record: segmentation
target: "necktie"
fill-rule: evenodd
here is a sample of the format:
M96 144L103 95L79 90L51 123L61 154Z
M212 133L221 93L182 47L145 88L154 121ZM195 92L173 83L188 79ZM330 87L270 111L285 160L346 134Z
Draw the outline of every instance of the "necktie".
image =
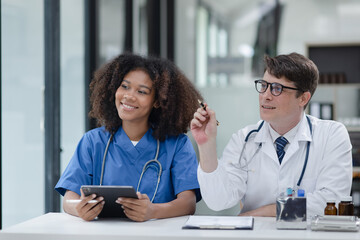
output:
M276 149L278 157L280 163L280 165L285 154L284 148L288 142L286 138L282 136L281 136L277 138L275 142L276 144Z

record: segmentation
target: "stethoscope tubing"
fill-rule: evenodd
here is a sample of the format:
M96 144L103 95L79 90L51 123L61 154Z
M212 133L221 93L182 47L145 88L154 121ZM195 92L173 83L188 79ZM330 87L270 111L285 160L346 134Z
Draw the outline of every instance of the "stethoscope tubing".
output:
M139 190L140 184L142 180L143 175L146 171L149 166L150 163L154 162L158 164L159 168L158 173L158 177L156 186L153 197L152 197L151 201L152 203L154 199L157 192L160 181L160 177L162 172L162 167L161 163L156 159L158 159L159 147L160 147L159 140L157 140L157 150L156 152L155 159L149 161L145 163L140 176L137 187L137 193Z
M113 135L112 133L107 143L105 151L103 157L102 163L102 167L100 179L100 185L99 183L100 187L102 185L103 177L104 170L106 158L109 146L112 140L113 136Z
M149 164L154 162L155 163L158 165L158 177L156 186L153 197L152 197L151 201L152 203L156 195L160 182L162 171L162 166L158 159L160 144L159 140L157 138L157 148L156 152L155 159L150 160L145 163L142 170L138 183L137 188L137 193L139 191L140 183L141 185L142 178L144 174L149 167L150 166ZM109 146L112 140L114 135L112 133L111 136L110 136L105 149L102 161L102 166L100 180L100 185L102 185L104 173L106 158L108 151Z
M308 141L307 144L306 156L305 157L304 163L297 185L299 187L301 183L307 166L309 154L310 145L310 141ZM259 132L262 127L264 123L264 121L263 120L257 129L255 129L251 130L246 136L244 140L244 145L240 154L239 161L240 162L243 155L244 150L248 141L250 136L254 133L255 133ZM307 116L306 115L307 121L310 129L310 133L312 136L312 125L309 117ZM262 143L260 143L253 157L252 158L257 154L260 149L262 145ZM246 167L248 164L249 163L246 163Z

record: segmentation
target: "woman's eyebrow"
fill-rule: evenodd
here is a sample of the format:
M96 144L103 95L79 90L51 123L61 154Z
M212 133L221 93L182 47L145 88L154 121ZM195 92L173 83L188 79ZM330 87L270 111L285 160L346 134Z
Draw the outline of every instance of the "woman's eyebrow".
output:
M150 92L152 88L145 85L139 85L139 87L145 88L149 90Z
M140 88L145 88L149 90L150 92L152 89L152 87L148 87L147 85L139 85ZM128 84L131 84L131 82L125 79L123 79L123 83L124 82Z

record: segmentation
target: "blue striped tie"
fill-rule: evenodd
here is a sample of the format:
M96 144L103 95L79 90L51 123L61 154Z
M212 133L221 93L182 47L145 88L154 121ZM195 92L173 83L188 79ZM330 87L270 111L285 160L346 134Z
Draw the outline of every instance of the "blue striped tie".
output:
M280 163L280 165L285 154L284 148L288 142L286 138L282 136L281 136L277 138L275 142L276 144L276 149L278 157Z

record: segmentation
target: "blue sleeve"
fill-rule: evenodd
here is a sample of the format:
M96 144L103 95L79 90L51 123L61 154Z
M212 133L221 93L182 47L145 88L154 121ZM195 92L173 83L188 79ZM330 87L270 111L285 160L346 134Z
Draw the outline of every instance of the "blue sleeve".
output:
M80 189L81 185L88 185L92 184L93 174L93 155L92 157L93 146L92 142L88 134L85 134L80 141L76 149L74 154L55 187L55 190L59 192L61 195L65 195L66 190L69 190L75 192L80 195Z
M189 138L185 135L180 135L173 161L171 167L172 180L174 186L175 196L181 192L188 190L195 190L197 202L201 200L200 188L197 177L197 167L198 163L195 151Z

